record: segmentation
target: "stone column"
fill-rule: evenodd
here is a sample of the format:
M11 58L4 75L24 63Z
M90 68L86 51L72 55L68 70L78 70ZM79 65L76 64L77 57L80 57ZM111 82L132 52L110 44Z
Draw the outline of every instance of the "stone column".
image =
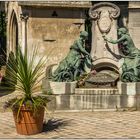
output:
M29 17L28 14L21 14L20 16L22 23L22 44L21 42L22 46L21 45L22 48L22 52L25 53L27 52L27 21Z
M105 62L110 63L116 65L118 65L118 60L115 55L118 54L119 54L117 45L115 45L108 43L106 45L102 36L104 34L108 37L106 38L111 38L115 40L117 39L117 19L120 14L120 10L119 7L111 3L106 2L102 2L97 4L90 8L89 13L90 18L91 16L92 22L92 42L91 55L94 61L94 65Z

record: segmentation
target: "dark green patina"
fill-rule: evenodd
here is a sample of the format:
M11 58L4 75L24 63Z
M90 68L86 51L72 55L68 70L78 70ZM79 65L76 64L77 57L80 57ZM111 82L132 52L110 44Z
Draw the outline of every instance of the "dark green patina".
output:
M89 53L86 51L85 46L85 41L88 37L88 33L85 31L81 31L80 36L73 44L70 48L70 50L68 54L65 58L65 59L61 61L58 67L54 72L52 78L53 81L64 82L69 82L77 80L78 77L85 72L86 72L85 67L91 68L92 63L92 59Z
M124 58L124 63L123 61L122 69L121 80L124 82L140 82L140 51L139 49L135 47L134 43L126 28L120 28L119 27L118 32L119 39L117 40L108 39L104 34L103 36L104 40L108 42L113 44L117 44L117 43L119 44L119 48L122 53L122 57Z

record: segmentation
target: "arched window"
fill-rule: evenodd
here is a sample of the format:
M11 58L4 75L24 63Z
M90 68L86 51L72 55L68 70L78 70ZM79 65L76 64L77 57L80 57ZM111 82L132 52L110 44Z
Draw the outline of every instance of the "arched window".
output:
M9 48L10 46L10 51L13 51L15 54L18 46L18 25L16 15L14 11L13 11L11 15L10 25L9 28L10 28L9 32L10 30L9 35L9 46L10 44Z

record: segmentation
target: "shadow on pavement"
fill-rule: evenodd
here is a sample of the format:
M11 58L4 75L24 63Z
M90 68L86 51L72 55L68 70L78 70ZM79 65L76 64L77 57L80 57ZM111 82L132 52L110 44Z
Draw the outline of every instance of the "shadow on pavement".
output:
M55 131L61 127L61 128L65 126L67 126L70 121L68 119L67 121L62 119L55 119L57 120L53 119L49 119L51 120L48 120L48 122L43 124L43 132L54 131L55 129Z

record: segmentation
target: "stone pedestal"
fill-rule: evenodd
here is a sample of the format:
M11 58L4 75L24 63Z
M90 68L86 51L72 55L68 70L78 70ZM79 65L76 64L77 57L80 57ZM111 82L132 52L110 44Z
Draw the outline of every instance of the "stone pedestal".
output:
M119 82L118 84L118 88L75 88L75 94L57 94L55 97L55 107L53 107L57 110L73 110L77 111L86 110L90 111L103 110L105 111L123 109L140 108L140 84L139 82L135 83L127 83Z
M75 92L76 84L77 82L76 81L72 82L57 82L49 81L50 87L51 90L53 94L74 94Z
M54 109L59 110L84 111L94 111L99 110L110 111L115 110L121 108L120 102L121 104L121 99L122 95L119 94L117 89L93 89L95 88L91 89L77 88L75 90L75 94L63 94L55 95L55 100L53 100L53 103L49 106L51 107L55 104Z
M121 102L122 102L123 105L121 106L130 108L135 107L135 108L140 106L139 99L140 101L139 97L140 99L140 82L127 83L119 82L118 81L118 85L119 93L122 94L123 97Z

